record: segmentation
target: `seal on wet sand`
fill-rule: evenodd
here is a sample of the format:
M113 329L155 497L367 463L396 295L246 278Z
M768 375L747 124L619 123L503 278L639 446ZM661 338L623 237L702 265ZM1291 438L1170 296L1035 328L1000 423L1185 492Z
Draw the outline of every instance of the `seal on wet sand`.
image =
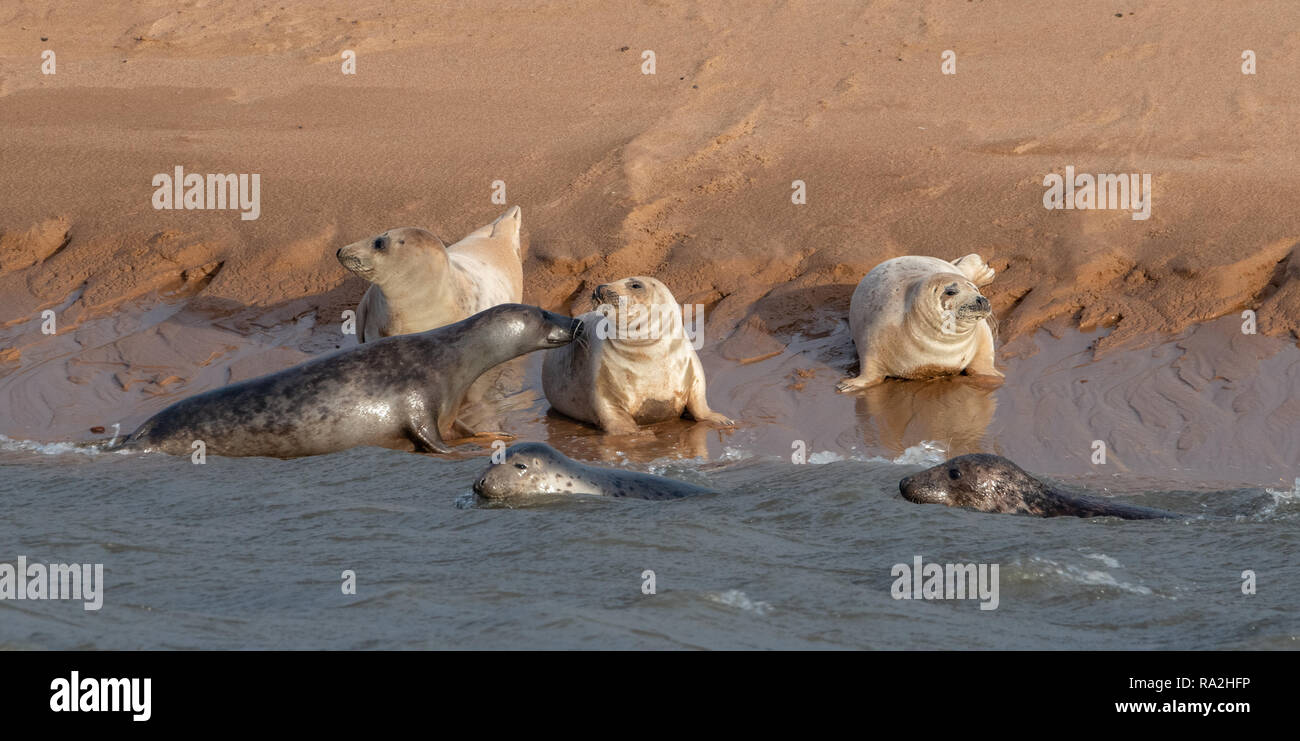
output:
M1092 497L1075 495L1056 490L1028 473L1006 458L990 454L970 454L956 457L919 473L903 478L899 483L900 492L905 499L918 503L934 503L986 512L1025 514L1043 517L1071 516L1082 517L1116 517L1126 519L1159 519L1180 517L1176 513Z
M394 336L312 360L286 370L199 394L171 405L142 424L122 446L178 454L191 454L193 442L202 441L208 454L223 456L264 456L285 458L328 453L363 445L414 446L417 451L446 453L456 412L468 388L483 373L498 364L532 351L566 345L582 333L580 322L531 306L505 303L456 323L418 334Z
M547 444L534 442L515 444L506 450L504 462L491 464L473 485L474 492L488 499L500 499L514 496L583 494L655 500L671 499L716 492L709 489L684 482L649 474L605 468L584 464L569 458Z
M841 393L866 388L882 382L885 378L918 379L962 373L999 378L1004 375L994 367L994 327L990 301L979 292L979 287L991 283L995 272L975 253L949 262L934 257L906 256L886 260L871 270L858 285L850 301L850 328L860 363L859 376L841 381L837 386Z
M599 309L579 317L588 328L583 341L546 355L543 364L543 388L546 398L557 411L612 433L634 433L640 425L678 418L685 412L696 420L723 426L733 426L732 420L708 407L704 368L685 331L681 310L668 287L652 277L633 277L596 287L591 300Z

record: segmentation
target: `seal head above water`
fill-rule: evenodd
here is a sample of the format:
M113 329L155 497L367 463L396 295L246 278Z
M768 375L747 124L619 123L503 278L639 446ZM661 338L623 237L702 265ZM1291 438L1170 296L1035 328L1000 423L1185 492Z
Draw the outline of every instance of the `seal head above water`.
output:
M1175 513L1091 497L1074 495L1056 490L1026 472L1009 459L991 454L970 454L956 457L919 473L903 478L899 483L900 492L905 499L918 503L932 503L972 509L984 512L1025 514L1046 517L1066 516L1087 517L1111 516L1126 519L1154 519L1179 517Z
M515 444L506 450L504 462L491 464L473 485L474 492L487 499L500 499L517 496L582 494L655 500L674 499L716 491L684 482L654 475L587 465L569 458L547 444L535 442Z

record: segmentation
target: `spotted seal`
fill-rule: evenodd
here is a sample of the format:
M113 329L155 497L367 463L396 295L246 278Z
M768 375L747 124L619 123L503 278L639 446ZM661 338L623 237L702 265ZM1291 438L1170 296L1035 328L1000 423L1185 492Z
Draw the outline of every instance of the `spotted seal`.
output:
M587 465L569 458L545 443L527 442L516 444L506 449L503 462L490 464L473 486L474 492L488 499L500 499L514 496L583 494L654 500L674 499L716 491L684 482L654 475Z
M1092 497L1069 494L1055 489L1029 474L1007 458L991 454L970 454L956 457L919 473L905 477L899 483L900 492L905 499L918 503L934 503L986 512L1026 514L1044 517L1070 516L1083 517L1116 517L1126 519L1158 519L1180 517L1176 513Z
M295 457L328 453L356 446L414 447L416 451L446 453L454 419L466 390L482 373L507 360L537 350L565 345L584 331L578 321L527 305L504 303L454 324L418 334L393 336L317 358L285 370L213 390L174 403L145 422L119 447L149 449L174 454L189 454L195 441L203 441L207 453L223 456Z

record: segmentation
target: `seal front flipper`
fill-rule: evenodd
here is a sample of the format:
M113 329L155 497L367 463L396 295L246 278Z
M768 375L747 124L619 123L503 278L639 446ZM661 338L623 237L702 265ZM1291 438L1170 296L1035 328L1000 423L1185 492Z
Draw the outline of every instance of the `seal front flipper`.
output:
M839 393L847 393L872 387L884 382L886 375L875 362L873 358L866 357L863 351L860 355L860 372L858 376L850 378L845 378L838 382L836 388Z
M427 425L412 425L409 434L418 452L428 453L432 452L447 454L453 452L451 448L445 444L438 430Z

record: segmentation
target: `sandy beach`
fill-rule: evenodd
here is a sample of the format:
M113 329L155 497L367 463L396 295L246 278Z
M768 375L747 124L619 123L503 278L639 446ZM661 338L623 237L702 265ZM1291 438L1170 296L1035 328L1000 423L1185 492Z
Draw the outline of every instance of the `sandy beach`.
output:
M955 451L995 448L1043 471L1086 474L1092 439L1107 439L1121 472L1263 485L1289 481L1300 449L1297 354L1300 278L1295 69L1300 68L1300 7L1284 0L1237 6L1152 0L1115 6L1050 4L1027 14L1019 2L644 3L623 7L578 3L363 4L198 3L8 4L0 30L0 434L22 440L91 440L134 425L179 397L284 367L355 341L339 324L367 286L335 261L336 248L395 226L423 226L450 242L499 216L494 181L523 212L525 300L556 312L581 312L594 285L631 275L653 275L706 313L704 358L713 405L742 423L730 435L668 423L635 456L718 454L729 446L783 454L797 437L838 452L889 453L932 439ZM887 392L846 398L833 385L857 365L844 321L854 284L879 261L906 253L952 258L978 251L999 273L987 293L1001 322L998 359L1009 379L994 393L952 382L886 385ZM260 212L154 209L152 178L179 166L192 173L259 173ZM1075 172L1151 174L1150 219L1122 210L1048 210L1043 203L1045 175ZM518 436L569 439L577 453L601 446L592 430L547 415L533 368L513 421ZM1257 312L1257 335L1238 331L1244 309ZM355 51L356 74L342 74L342 50ZM1245 49L1258 56L1258 73L1242 74ZM42 311L54 311L57 332L42 334ZM41 73L45 49L56 53L56 73ZM791 203L793 181L803 181L807 203ZM655 74L643 74L644 50L654 51ZM940 70L951 49L956 75Z

